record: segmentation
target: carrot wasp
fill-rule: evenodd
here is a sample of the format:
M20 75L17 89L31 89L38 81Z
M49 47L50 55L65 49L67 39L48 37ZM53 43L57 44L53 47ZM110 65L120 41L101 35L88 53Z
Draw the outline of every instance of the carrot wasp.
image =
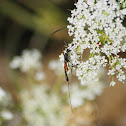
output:
M68 66L67 66L70 61L69 58L69 54L67 54L71 51L68 49L67 49L65 54L64 55L64 68L66 81L69 82L69 79L67 74L68 68Z
M68 68L70 61L69 56L69 52L72 50L69 49L68 48L64 54L64 68L66 81L68 82L68 87L69 93L70 103L72 112L73 114L73 110L71 101L70 88L69 79L67 73L69 69Z

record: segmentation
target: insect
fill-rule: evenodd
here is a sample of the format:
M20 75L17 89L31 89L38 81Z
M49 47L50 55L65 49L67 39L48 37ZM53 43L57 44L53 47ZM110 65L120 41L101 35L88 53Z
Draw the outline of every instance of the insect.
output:
M69 54L67 54L71 51L68 49L67 49L65 54L64 55L64 68L66 81L69 82L69 77L68 79L67 71L69 70L68 67L68 63L70 62L69 58Z
M64 68L66 81L68 82L68 87L69 93L70 103L72 112L73 114L73 110L71 101L70 88L69 79L67 73L68 69L69 71L68 67L70 62L69 57L69 52L72 50L68 49L67 49L64 55Z

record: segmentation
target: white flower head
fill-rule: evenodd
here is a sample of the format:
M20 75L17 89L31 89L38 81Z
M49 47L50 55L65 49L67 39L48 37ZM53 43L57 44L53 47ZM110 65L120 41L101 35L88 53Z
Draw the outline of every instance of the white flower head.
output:
M19 68L22 72L26 72L30 70L31 69L39 69L41 66L41 61L40 63L41 58L41 54L37 49L34 49L30 50L25 50L23 51L21 56L18 56L14 57L10 64L10 66L12 69L16 69Z
M4 110L0 113L0 117L1 115L3 119L4 118L6 120L11 120L13 118L13 114L9 111L8 110Z
M29 93L27 90L23 90L21 93L22 104L23 110L23 115L24 117L27 121L29 126L40 126L44 125L53 126L51 125L58 126L66 126L63 114L64 112L61 108L61 102L59 97L54 92L49 95L48 92L49 86L48 88L47 84L45 85L41 85L37 86L37 85L32 88Z
M68 34L73 36L73 41L68 45L68 49L72 50L71 51L70 56L72 64L76 66L77 64L76 73L76 74L81 83L85 85L88 81L93 80L95 79L96 75L95 76L96 71L102 67L106 67L107 64L110 68L110 69L108 73L109 76L114 76L115 74L119 81L123 82L126 80L125 77L125 73L120 70L126 67L123 66L126 66L126 61L122 66L120 60L121 59L118 54L121 52L125 52L126 50L126 29L122 24L124 17L124 16L121 12L120 7L116 1L114 0L86 0L88 1L81 0L77 0L79 1L75 4L76 8L76 9L72 10L71 13L71 17L68 17L69 25L67 26L68 30ZM82 57L83 53L85 49L89 49L90 51L90 55L88 60L83 62ZM124 5L125 1L121 1L121 5L123 3Z
M22 54L22 58L21 67L20 67L23 72L25 72L31 69L32 68L36 68L36 69L40 68L41 64L40 63L41 55L39 51L35 49L34 49L30 51L28 50L24 50Z
M11 63L10 64L10 68L15 69L19 68L21 64L21 58L19 56L15 56Z

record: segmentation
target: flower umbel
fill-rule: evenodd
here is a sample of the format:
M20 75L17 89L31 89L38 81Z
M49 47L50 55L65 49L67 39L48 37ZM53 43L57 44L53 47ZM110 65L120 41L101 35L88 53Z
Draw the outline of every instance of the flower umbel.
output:
M71 49L70 55L71 61L74 65L78 64L76 70L76 75L81 82L81 84L85 84L90 80L96 80L96 70L100 68L101 67L106 67L107 64L111 70L108 71L108 75L115 76L119 81L124 82L126 79L126 71L125 73L126 65L126 58L121 58L119 55L120 52L125 52L126 50L126 29L122 24L123 18L124 18L120 10L120 8L118 4L115 0L98 0L94 1L90 0L85 1L83 0L77 0L79 1L75 4L76 8L76 9L72 10L71 13L71 17L67 17L70 24L67 27L69 36L73 36L73 41L68 46L69 49ZM90 50L90 54L88 60L84 62L81 57L82 57L84 50L88 48Z
M23 90L21 93L21 97L23 106L23 115L27 121L28 125L29 126L60 126L66 126L65 121L64 112L61 108L62 102L61 104L60 97L59 98L57 94L54 93L48 94L49 86L48 88L47 84L43 84L43 85L36 86L32 88L31 89L29 92L27 90Z
M21 56L15 56L11 62L10 63L10 68L15 69L19 69L21 72L26 73L29 75L35 74L34 75L35 77L33 78L37 81L41 81L45 79L45 75L43 71L42 70L42 66L41 62L42 56L39 50L35 49L30 49L32 50L25 50L23 51ZM31 74L28 74L29 73Z
M30 70L31 69L40 69L41 65L40 59L41 61L41 56L40 52L36 49L31 49L33 50L25 50L23 51L21 56L17 56L13 58L12 63L11 61L10 66L12 69L16 69L19 68L22 72L26 72Z

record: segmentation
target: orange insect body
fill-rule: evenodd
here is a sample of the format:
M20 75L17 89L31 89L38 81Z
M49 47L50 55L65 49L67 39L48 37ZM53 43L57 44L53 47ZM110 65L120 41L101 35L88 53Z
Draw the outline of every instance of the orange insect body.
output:
M64 63L64 68L67 73L68 69L68 68L66 60Z

